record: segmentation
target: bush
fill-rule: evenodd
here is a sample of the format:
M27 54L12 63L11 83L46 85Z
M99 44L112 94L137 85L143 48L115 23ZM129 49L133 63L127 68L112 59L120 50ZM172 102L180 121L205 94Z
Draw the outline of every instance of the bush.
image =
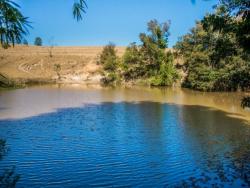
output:
M148 34L144 33L140 33L140 38L142 45L137 46L134 42L127 48L123 57L122 68L123 76L125 81L140 79L149 80L148 84L159 86L172 85L174 81L178 78L177 72L173 64L173 56L170 52L166 53L165 51L168 44L169 28L169 21L161 24L156 21L157 20L153 20L148 23Z
M177 73L176 69L173 64L172 54L170 53L169 53L165 56L168 57L165 61L161 63L160 69L157 75L152 77L151 80L150 84L153 86L169 86L173 85L173 84L179 77L178 73Z
M38 46L42 46L42 38L38 37L36 37L34 43L34 45Z
M105 84L115 84L116 81L118 77L117 75L118 73L119 59L117 55L116 54L115 45L111 43L107 45L106 45L103 50L100 56L100 58L98 62L99 65L100 63L103 67L104 72L103 73L102 83Z
M123 72L123 76L126 82L127 81L137 79L145 75L146 69L145 71L145 66L143 66L142 59L142 54L140 50L140 47L138 46L134 43L127 47L125 53L123 57L123 62L122 66Z
M242 109L243 108L250 108L250 97L244 97L241 102Z
M105 73L104 72L103 77L101 81L104 85L116 85L120 83L120 79L117 73L113 72L106 72L108 73Z

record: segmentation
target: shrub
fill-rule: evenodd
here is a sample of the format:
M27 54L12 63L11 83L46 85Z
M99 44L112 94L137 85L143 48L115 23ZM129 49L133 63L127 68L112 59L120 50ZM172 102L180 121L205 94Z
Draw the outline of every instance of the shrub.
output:
M99 62L98 63L102 65L103 65L104 70L107 71L115 71L118 65L118 58L116 54L115 45L113 43L109 43L109 44L105 46L100 56Z
M161 24L156 21L157 20L153 20L148 23L148 33L141 33L140 38L142 45L137 46L134 42L127 48L123 57L123 61L122 65L123 75L125 81L140 79L148 80L149 84L157 86L172 85L174 81L178 78L177 73L175 68L173 65L173 56L170 52L166 53L165 51L168 44L169 28L169 21Z
M165 56L167 57L164 62L161 63L160 69L157 75L153 76L151 79L151 80L150 84L154 86L169 86L173 85L173 84L179 77L178 73L177 73L176 69L173 64L172 54L170 53L169 53Z
M122 66L123 72L123 76L126 82L127 81L137 79L145 75L146 69L145 71L145 67L142 62L142 54L140 50L140 47L138 46L134 43L133 43L129 46L127 47L125 53L123 57L123 62Z
M118 74L119 59L117 55L116 54L115 45L111 43L109 43L109 44L105 46L100 56L100 58L98 62L99 65L100 63L103 67L104 72L103 73L102 83L105 84L114 84L116 81L118 77L116 74Z
M36 37L34 43L34 45L38 46L42 46L42 39L40 37Z
M250 108L250 97L244 97L241 102L242 109L243 108Z

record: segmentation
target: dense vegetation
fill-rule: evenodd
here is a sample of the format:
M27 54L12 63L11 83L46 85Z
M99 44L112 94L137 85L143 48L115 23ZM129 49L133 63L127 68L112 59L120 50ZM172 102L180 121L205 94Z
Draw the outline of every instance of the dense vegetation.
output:
M114 45L108 45L104 50L100 58L100 62L104 65L104 76L103 80L105 84L115 84L123 82L141 82L156 86L162 86L171 85L177 80L178 76L175 66L173 64L173 57L182 58L185 64L181 66L187 75L182 86L201 91L250 91L250 0L221 0L219 4L215 7L214 13L207 14L203 19L197 22L194 28L187 34L180 38L174 48L174 55L166 50L168 42L169 32L169 22L160 24L155 20L148 22L148 34L144 33L140 34L141 45L137 45L133 43L128 46L123 57L119 59L116 54ZM242 107L250 106L249 101L249 97L245 97L242 101Z
M250 39L249 35L250 27L249 21L250 19L249 8L250 1L222 1L216 8L215 13L208 14L200 21L196 25L187 35L183 36L175 46L175 48L179 55L183 57L188 74L184 83L183 84L184 87L205 91L232 91L241 90L245 91L250 89L250 57L249 53Z
M244 97L242 100L241 104L242 108L246 108L246 107L250 108L250 97Z
M173 64L173 56L171 52L167 52L166 49L168 44L169 28L169 21L161 24L156 21L157 20L153 20L148 23L148 33L141 33L140 35L141 45L136 45L136 43L133 43L129 46L127 48L124 55L120 60L115 53L115 45L109 45L105 47L100 57L100 62L104 67L104 76L103 80L105 84L116 84L122 82L143 82L146 84L157 86L162 86L171 85L177 80L178 76L177 72Z
M103 65L103 69L102 76L103 76L102 81L103 84L112 84L116 85L116 84L120 83L120 73L119 75L120 60L118 56L116 54L115 45L111 43L104 47L104 48L101 55L100 56L99 64Z

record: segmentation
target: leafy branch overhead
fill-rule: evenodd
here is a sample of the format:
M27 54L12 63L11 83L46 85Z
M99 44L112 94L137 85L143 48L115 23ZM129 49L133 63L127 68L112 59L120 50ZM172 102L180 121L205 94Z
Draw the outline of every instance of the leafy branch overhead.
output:
M25 17L20 10L20 6L18 4L11 0L0 0L0 42L3 48L8 48L12 43L13 47L16 43L21 43L25 35L29 33L28 29L31 28L30 21L29 23L28 17ZM82 16L85 12L86 14L87 5L85 0L78 0L74 2L73 7L73 14L74 18L78 21L82 20Z
M14 2L10 0L0 0L0 37L1 45L4 47L8 47L10 43L14 46L15 43L19 43L21 42L24 35L28 34L28 29L30 26L30 22L28 21L28 17L24 16L19 9L19 5Z
M78 0L80 1L76 1L73 5L73 14L74 18L78 21L82 20L83 16L82 18L83 13L86 13L87 4L85 0Z

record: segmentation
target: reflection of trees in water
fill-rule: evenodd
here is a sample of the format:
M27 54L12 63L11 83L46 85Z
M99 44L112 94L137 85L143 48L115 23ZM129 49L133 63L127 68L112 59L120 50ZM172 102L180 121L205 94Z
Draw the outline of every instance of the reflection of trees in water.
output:
M247 127L239 125L239 120L225 116L225 114L220 111L210 110L203 107L191 106L189 107L182 107L182 118L185 123L186 121L185 129L187 142L190 148L189 151L194 157L199 156L203 159L200 171L200 176L190 177L188 179L184 180L177 185L177 187L202 187L206 185L209 185L213 187L224 187L225 184L231 186L236 185L244 187L250 187L250 145L249 130ZM203 151L201 154L194 153L198 151ZM206 153L202 148L206 147ZM198 161L199 157L194 160Z
M5 140L0 139L0 158L1 160L4 154L5 154L6 150L5 144L6 144Z
M15 169L13 166L13 168L3 171L5 172L1 175L0 176L0 188L12 188L16 186L16 184L18 181L20 177L20 176L15 174ZM2 159L2 158L6 153L7 149L6 148L6 141L1 139L0 140L0 159Z
M117 112L122 111L123 118L119 117L118 119L123 119L125 123L134 122L137 130L143 133L139 139L143 141L145 149L149 153L156 152L159 158L163 152L163 159L167 157L166 146L169 140L162 136L168 132L166 127L172 126L167 123L175 121L174 125L178 125L177 121L185 122L184 126L178 127L178 129L183 129L184 134L179 134L184 136L183 147L187 147L188 151L194 160L199 170L199 175L187 177L188 179L183 180L177 187L204 187L206 184L214 187L222 187L226 185L230 185L233 186L238 179L242 184L239 186L250 186L250 162L250 137L248 140L247 138L249 134L249 128L245 127L239 123L240 120L227 116L224 112L216 110L212 110L208 108L199 106L183 106L164 104L156 102L142 102L140 103L118 103L116 106L111 103L105 103L103 104L109 113L107 119L112 120L112 117L118 117ZM168 119L174 117L174 113L180 113L180 120L176 119ZM171 139L175 137L174 135Z
M250 187L250 163L249 165L250 157L250 147L247 148L243 147L239 148L231 152L225 153L224 157L232 159L229 164L225 165L222 161L218 160L217 159L218 156L214 156L213 159L208 160L207 162L208 167L213 169L215 176L211 178L211 173L207 172L202 172L200 177L199 178L195 177L190 177L189 179L185 180L184 180L179 184L175 187L202 187L205 185L210 185L213 187L224 187L225 182L231 186L238 180L241 180L241 183L237 186L242 187ZM233 171L233 173L228 173L229 171Z
M233 165L234 167L237 171L240 176L248 185L250 188L250 162L249 164L250 158L250 147L249 142L247 146L243 145L236 149L231 153L231 155L233 159Z

